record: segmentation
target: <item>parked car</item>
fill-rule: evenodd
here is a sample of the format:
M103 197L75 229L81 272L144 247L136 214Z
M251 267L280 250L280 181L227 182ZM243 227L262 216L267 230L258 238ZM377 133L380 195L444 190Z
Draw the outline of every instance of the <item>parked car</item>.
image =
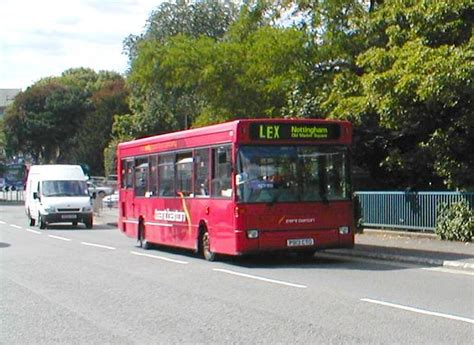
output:
M113 194L106 196L103 198L103 205L110 208L115 207L117 207L119 199L119 195L118 191L115 191Z
M114 189L112 187L108 186L99 186L90 181L87 181L87 183L88 189L90 194L93 195L93 193L96 193L96 195L103 198L104 197L113 193L114 191Z

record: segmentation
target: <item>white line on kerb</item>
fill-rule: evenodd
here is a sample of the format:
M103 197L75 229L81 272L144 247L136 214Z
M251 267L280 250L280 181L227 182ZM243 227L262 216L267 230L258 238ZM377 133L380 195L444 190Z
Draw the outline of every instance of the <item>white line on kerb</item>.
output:
M37 234L41 234L41 232L39 231L27 228L26 231Z
M219 269L215 268L212 270L225 273L233 275L240 276L248 278L267 282L277 284L289 286L299 288L307 288L307 286L288 282L261 277L242 273L232 271L223 269Z
M134 255L147 257L171 262L181 264L188 264L188 262L184 261L176 260L160 256L153 255L149 254L147 254L131 251L130 253Z
M8 224L12 227L18 229L22 229L22 227L14 224Z
M469 323L474 324L474 319L452 315L436 312L421 309L412 307L395 304L387 302L370 299L366 298L362 298L361 301L382 305L390 307L409 311L422 314L433 316L441 317L458 321L466 322Z
M81 242L81 244L88 246L96 247L101 248L112 250L116 250L116 248L114 247L112 247L104 245L97 244L85 242Z
M452 268L438 267L422 267L421 269L423 270L439 272L444 273L456 274L461 275L465 275L474 276L474 272L470 271L463 271L459 269Z
M48 235L48 237L60 240L67 241L71 241L71 239L66 238L58 236L52 235Z

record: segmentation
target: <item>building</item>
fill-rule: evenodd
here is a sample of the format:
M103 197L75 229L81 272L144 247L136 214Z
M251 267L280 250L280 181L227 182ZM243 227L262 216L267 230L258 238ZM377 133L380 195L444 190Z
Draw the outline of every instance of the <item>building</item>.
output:
M21 89L0 89L0 118L3 118L5 111L6 107L13 102L14 99L16 95L20 92L21 92Z

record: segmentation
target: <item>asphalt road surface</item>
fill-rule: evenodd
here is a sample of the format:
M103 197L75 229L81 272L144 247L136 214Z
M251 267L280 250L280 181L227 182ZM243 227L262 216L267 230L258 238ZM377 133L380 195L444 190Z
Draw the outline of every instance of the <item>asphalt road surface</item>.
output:
M319 344L323 343L364 344L471 344L474 337L474 276L470 273L374 261L342 258L321 254L306 260L289 257L225 258L218 262L207 262L187 251L159 248L146 251L135 247L135 242L116 229L103 225L87 231L84 226L54 225L46 230L30 227L22 207L0 205L0 344L82 344L207 343Z

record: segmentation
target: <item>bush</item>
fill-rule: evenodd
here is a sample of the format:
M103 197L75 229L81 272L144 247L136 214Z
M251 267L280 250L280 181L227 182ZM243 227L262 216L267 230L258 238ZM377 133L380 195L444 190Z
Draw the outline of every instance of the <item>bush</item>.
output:
M474 234L474 211L470 207L466 200L449 204L445 203L441 204L438 210L438 214L435 231L438 236L442 239L450 240L454 240L466 242L471 242Z

